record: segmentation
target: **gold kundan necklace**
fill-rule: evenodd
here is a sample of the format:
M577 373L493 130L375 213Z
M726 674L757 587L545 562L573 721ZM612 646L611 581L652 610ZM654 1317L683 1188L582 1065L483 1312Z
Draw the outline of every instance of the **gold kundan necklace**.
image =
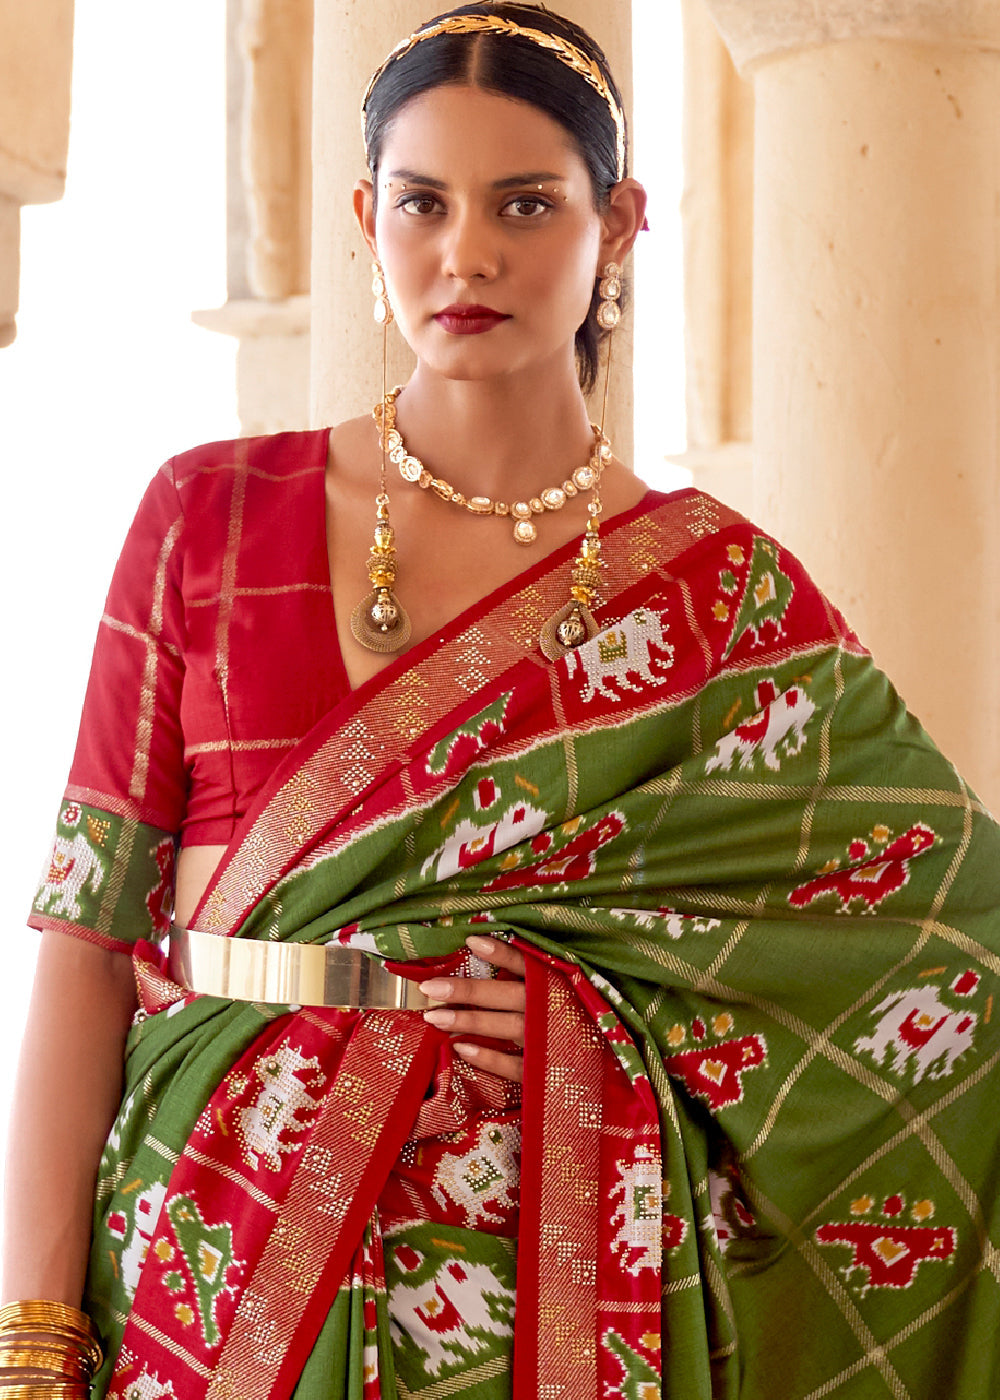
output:
M394 592L397 570L394 530L389 519L389 501L385 478L387 460L396 464L404 480L435 492L439 498L479 516L510 517L514 522L514 540L527 546L535 542L538 533L534 518L562 508L570 498L589 490L592 494L587 506L587 526L572 568L570 599L540 629L541 652L552 661L597 634L598 628L590 610L596 601L602 568L599 520L601 514L600 481L603 470L612 457L611 447L601 428L591 424L595 442L588 461L558 485L545 488L535 497L510 503L482 495L468 497L441 477L436 477L408 450L396 425L396 400L402 386L387 392L373 410L381 449L380 487L376 500L375 539L369 551L368 572L372 590L354 609L350 627L356 640L371 651L390 654L405 647L412 633L409 618Z
M375 404L373 411L382 450L397 467L403 479L424 489L432 489L442 500L463 508L475 515L509 517L514 521L513 536L519 544L530 545L536 540L538 532L532 517L560 509L580 492L596 489L605 464L611 457L610 445L597 425L590 424L594 435L594 446L588 462L577 469L559 485L545 488L532 498L509 503L483 495L467 497L442 478L433 476L418 458L407 450L396 424L396 399L403 386L398 386L386 394L384 403Z

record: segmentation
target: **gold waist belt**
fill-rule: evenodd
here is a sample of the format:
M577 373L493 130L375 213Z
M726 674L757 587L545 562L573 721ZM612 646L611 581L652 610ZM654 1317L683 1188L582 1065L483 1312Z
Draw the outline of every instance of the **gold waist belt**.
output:
M394 974L359 950L335 944L312 944L263 941L229 937L172 926L169 938L169 966L173 980L195 993L240 1001L353 1009L421 1010L436 1004L418 990L418 982Z

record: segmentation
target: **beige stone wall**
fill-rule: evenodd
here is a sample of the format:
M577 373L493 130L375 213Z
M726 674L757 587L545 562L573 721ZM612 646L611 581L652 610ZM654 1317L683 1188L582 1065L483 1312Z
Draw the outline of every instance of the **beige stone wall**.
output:
M228 0L228 300L224 307L192 313L199 326L237 338L237 406L242 434L249 436L309 426L310 322L311 164L313 0Z
M714 14L756 88L754 420L756 515L798 553L842 608L927 728L987 801L1000 809L1000 739L993 700L1000 679L1000 567L994 546L1000 519L1000 288L997 259L1000 200L1000 5L883 1L817 8L810 0L759 0L751 25L739 0L710 0Z
M0 0L0 347L14 340L18 293L20 205L58 200L64 191L68 145L72 62L73 0Z
M754 98L752 85L740 77L703 0L681 0L684 42L684 191L682 203L688 440L687 452L671 460L691 470L695 485L752 516L754 512L752 459L753 171Z
M253 294L269 300L308 293L310 276L311 200L312 44L313 0L243 0L241 36L244 65L243 160L251 227L249 254L249 279Z

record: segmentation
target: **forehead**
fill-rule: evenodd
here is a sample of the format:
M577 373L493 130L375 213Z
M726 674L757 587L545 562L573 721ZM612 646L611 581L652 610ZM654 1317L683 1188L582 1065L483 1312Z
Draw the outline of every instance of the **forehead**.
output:
M486 179L518 170L547 170L567 180L575 176L588 180L587 169L568 133L555 119L531 104L471 86L445 85L426 91L409 100L395 116L385 137L380 162L383 173L398 168L417 170L440 179L476 177Z

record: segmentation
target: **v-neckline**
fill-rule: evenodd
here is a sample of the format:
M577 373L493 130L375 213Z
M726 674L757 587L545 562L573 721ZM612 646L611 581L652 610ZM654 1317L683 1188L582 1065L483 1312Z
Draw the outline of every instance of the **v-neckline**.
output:
M412 663L412 657L434 637L443 642L466 626L471 616L489 606L503 593L515 594L553 567L570 560L579 547L579 536L575 536L547 554L531 560L522 570L456 614L426 638L410 645L379 670L356 685L352 684L343 653L337 621L332 562L329 549L329 504L326 479L333 458L330 440L333 428L316 430L320 448L323 469L320 473L321 508L316 513L321 557L324 563L329 605L328 615L332 634L334 660L341 677L344 696L354 697ZM602 522L602 534L609 533L628 523L629 519L648 511L652 505L683 492L665 493L647 487L638 501Z

